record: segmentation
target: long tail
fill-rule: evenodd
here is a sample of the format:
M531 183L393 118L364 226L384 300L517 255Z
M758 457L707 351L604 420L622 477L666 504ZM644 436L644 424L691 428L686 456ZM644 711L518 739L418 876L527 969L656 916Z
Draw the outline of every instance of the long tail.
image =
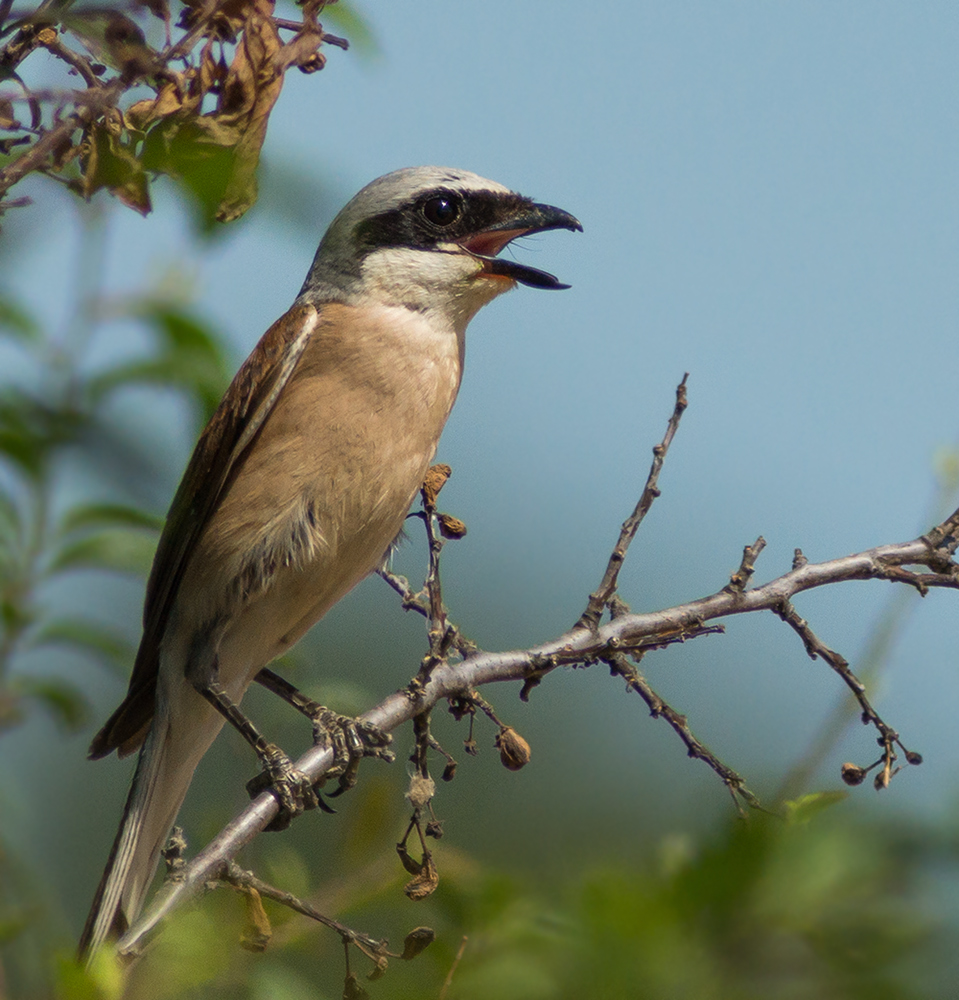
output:
M142 748L117 835L79 942L78 952L81 959L88 962L104 943L122 936L139 914L147 891L155 873L161 852L185 797L197 764L220 728L220 721L207 705L193 703L201 716L192 718L193 727L176 726L176 732L170 727L170 711L160 711ZM190 695L200 701L191 690Z

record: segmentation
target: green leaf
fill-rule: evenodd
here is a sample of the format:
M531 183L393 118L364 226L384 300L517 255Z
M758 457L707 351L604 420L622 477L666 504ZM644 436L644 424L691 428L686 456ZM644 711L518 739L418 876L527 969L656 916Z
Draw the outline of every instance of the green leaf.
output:
M29 925L31 921L30 916L25 912L0 915L0 945L5 944L13 939L23 932Z
M23 695L37 701L48 710L56 722L70 733L84 727L89 714L89 706L83 694L74 686L62 678L54 677L34 677L27 675L18 675L11 685Z
M54 557L50 565L50 572L59 572L70 569L99 569L145 576L150 569L157 542L155 535L140 531L117 529L100 532L64 546Z
M88 200L97 191L105 187L123 203L145 216L152 210L147 174L134 152L134 142L125 141L100 122L92 122L88 129L83 160L83 194Z
M111 948L102 948L92 959L87 968L72 955L61 956L57 965L56 1000L120 1000L124 985L124 969L111 953Z
M794 825L808 822L812 817L846 799L849 795L844 791L838 790L806 794L794 800L789 800L784 803L786 810L787 822Z
M0 400L0 453L33 478L38 477L46 466L51 450L76 440L88 420L85 416L69 408L51 408L43 401L15 388L5 387L3 396Z
M64 534L77 530L91 527L110 526L137 528L158 532L162 530L164 522L162 517L129 506L107 503L78 505L68 511L61 522L60 531Z
M40 335L40 326L32 316L20 305L4 295L0 295L0 329L21 340L34 340Z
M216 225L220 207L226 196L237 167L237 151L243 136L243 120L224 122L217 116L183 112L165 117L149 128L143 145L141 161L145 169L153 173L169 175L188 197L188 203L193 210L194 223L199 235L211 237L219 230ZM249 194L255 202L255 183Z
M342 0L336 4L324 8L321 15L324 27L333 27L338 32L342 31L349 40L351 49L368 58L375 58L382 55L382 49L370 24L353 3L346 3Z
M128 667L133 657L133 647L125 637L102 625L84 620L64 618L48 622L29 638L29 646L35 648L50 645L60 645L78 648L85 652L93 654L96 659L103 660L120 667Z
M155 301L148 301L135 310L135 314L150 326L159 337L158 351L154 357L119 365L91 381L90 390L95 400L117 387L140 383L168 385L185 390L200 404L205 418L209 417L217 406L228 381L228 368L224 352L219 339L213 332L185 310Z
M8 598L0 601L0 621L7 633L20 631L29 627L33 620L33 613L31 609L16 601Z
M0 488L0 550L10 551L16 547L23 534L23 527L21 513L14 499Z

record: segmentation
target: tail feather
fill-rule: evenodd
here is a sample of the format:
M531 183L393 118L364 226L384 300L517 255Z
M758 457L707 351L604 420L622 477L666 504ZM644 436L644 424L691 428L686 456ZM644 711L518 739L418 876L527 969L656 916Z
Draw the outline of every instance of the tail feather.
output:
M199 754L193 759L184 759L182 754L170 753L171 742L165 719L157 717L142 748L119 828L82 934L78 950L81 960L88 961L108 941L122 936L139 913L147 890L154 876L162 847L167 839L190 784Z

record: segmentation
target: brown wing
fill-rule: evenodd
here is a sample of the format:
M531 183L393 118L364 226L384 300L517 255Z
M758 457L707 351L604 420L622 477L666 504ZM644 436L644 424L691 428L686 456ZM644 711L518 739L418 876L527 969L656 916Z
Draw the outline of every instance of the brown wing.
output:
M200 535L218 507L226 486L242 464L243 456L263 424L294 369L317 323L318 313L313 306L296 306L281 317L264 335L236 375L219 406L200 437L174 499L157 550L146 591L144 630L126 697L91 743L89 756L95 760L117 749L121 757L140 747L152 721L162 635L188 559Z

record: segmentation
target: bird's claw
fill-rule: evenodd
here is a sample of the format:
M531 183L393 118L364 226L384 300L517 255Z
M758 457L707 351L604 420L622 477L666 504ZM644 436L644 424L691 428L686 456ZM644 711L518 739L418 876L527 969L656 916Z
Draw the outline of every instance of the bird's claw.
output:
M328 797L335 797L355 786L360 761L366 757L373 757L390 762L396 759L389 747L392 741L392 736L374 724L339 714L324 708L313 716L313 735L314 745L329 746L333 749L333 762L325 777L338 779L337 788Z
M267 744L260 756L265 769L248 782L246 788L252 799L267 790L271 791L278 801L280 809L265 830L271 832L285 830L295 818L303 812L318 807L319 801L310 779L304 772L295 768L288 756L274 744Z

